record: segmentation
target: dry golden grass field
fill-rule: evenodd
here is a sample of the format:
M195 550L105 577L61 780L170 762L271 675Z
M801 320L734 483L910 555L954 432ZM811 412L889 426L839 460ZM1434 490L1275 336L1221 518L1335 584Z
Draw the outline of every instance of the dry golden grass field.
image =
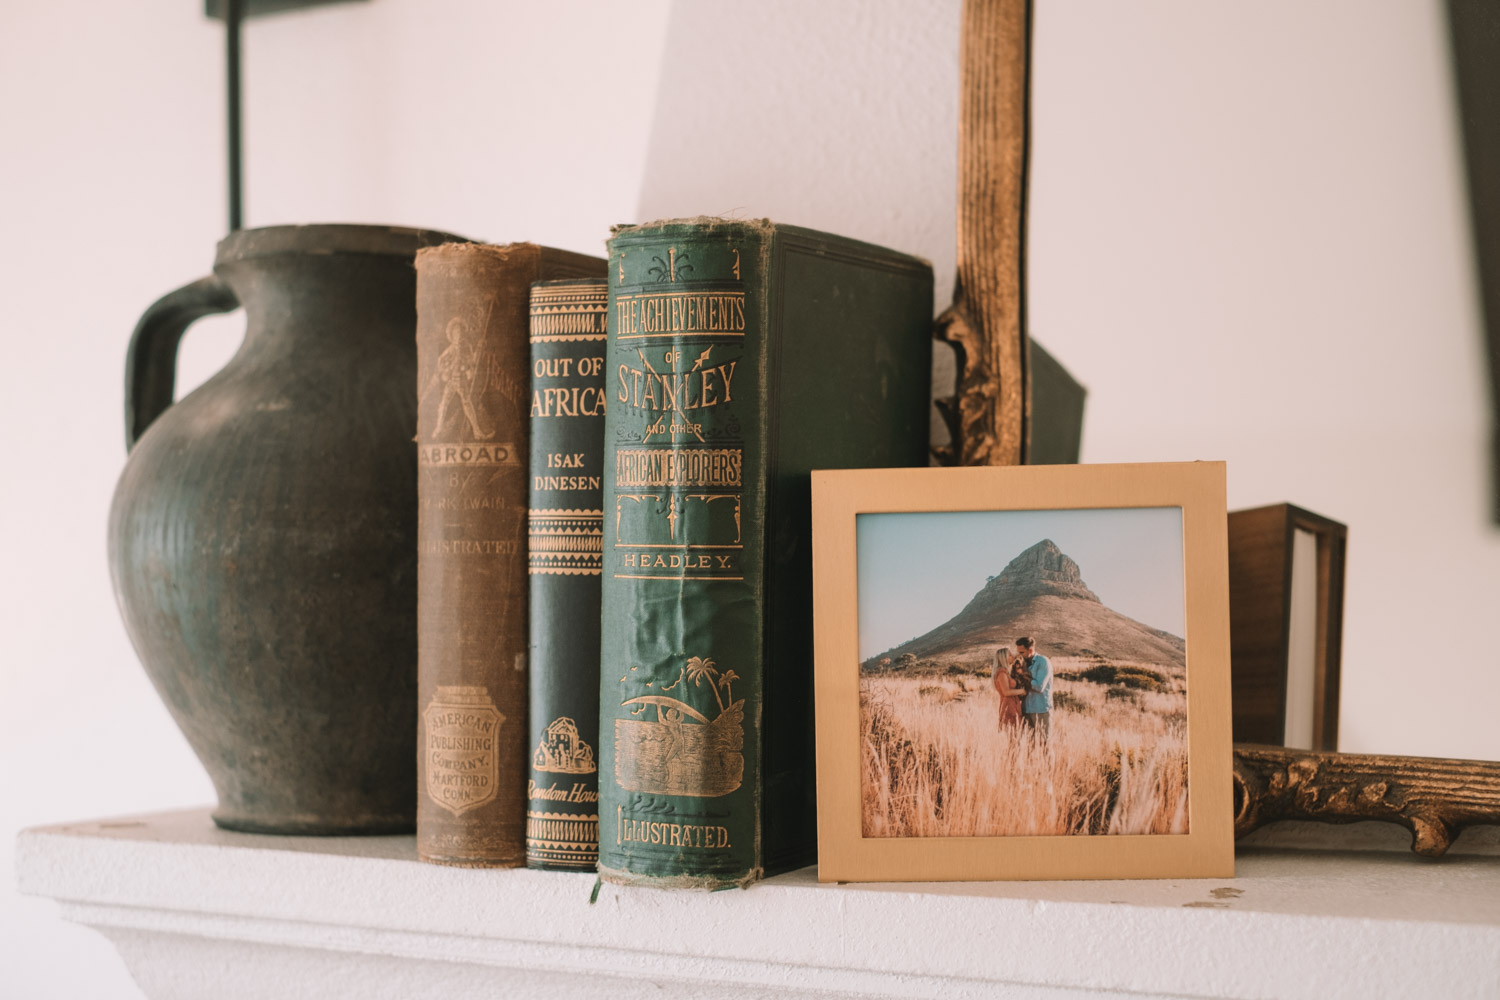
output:
M863 834L872 837L1004 836L1083 834L1168 834L1188 832L1188 811L1185 677L1181 668L1088 659L1051 657L1054 674L1051 740L1044 744L1023 727L997 728L998 697L988 676L954 664L925 672L864 673L861 678Z

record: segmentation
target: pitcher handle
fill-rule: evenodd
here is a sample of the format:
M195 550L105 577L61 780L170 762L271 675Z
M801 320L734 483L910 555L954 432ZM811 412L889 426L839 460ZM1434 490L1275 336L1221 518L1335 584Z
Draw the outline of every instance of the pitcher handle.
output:
M215 277L209 276L195 281L160 298L148 308L137 323L127 352L125 376L125 422L127 452L132 448L152 422L173 402L178 348L183 334L192 323L208 315L230 312L241 305L228 286Z

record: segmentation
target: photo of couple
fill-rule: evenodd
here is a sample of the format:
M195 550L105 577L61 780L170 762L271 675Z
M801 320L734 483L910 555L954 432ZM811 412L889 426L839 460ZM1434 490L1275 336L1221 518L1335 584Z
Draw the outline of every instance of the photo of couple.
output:
M1015 639L1017 651L1013 652L1010 646L996 649L992 679L995 689L1000 698L998 722L1002 732L1009 726L1025 725L1040 734L1044 740L1049 735L1052 704L1052 681L1050 664L1046 657L1036 652L1034 640L1028 636Z
M867 837L1015 836L1181 834L1188 832L1186 636L1181 510L1177 508L885 513L857 515L862 834Z

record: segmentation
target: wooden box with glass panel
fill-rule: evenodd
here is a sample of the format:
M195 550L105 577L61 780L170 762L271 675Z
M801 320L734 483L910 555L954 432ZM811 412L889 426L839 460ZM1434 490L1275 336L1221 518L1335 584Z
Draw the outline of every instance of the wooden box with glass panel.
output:
M1232 655L1233 740L1331 752L1337 749L1340 656L1347 527L1340 523L1286 503L1229 513L1230 612Z

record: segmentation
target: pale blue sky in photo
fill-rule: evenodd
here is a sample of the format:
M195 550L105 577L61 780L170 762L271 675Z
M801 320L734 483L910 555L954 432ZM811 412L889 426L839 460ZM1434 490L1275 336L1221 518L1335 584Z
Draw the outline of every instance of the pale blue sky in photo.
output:
M1181 509L1172 507L1069 510L882 513L857 515L859 657L862 661L939 626L958 613L987 582L1023 551L1047 537L1079 565L1084 583L1111 609L1143 623L1185 638L1185 616Z

